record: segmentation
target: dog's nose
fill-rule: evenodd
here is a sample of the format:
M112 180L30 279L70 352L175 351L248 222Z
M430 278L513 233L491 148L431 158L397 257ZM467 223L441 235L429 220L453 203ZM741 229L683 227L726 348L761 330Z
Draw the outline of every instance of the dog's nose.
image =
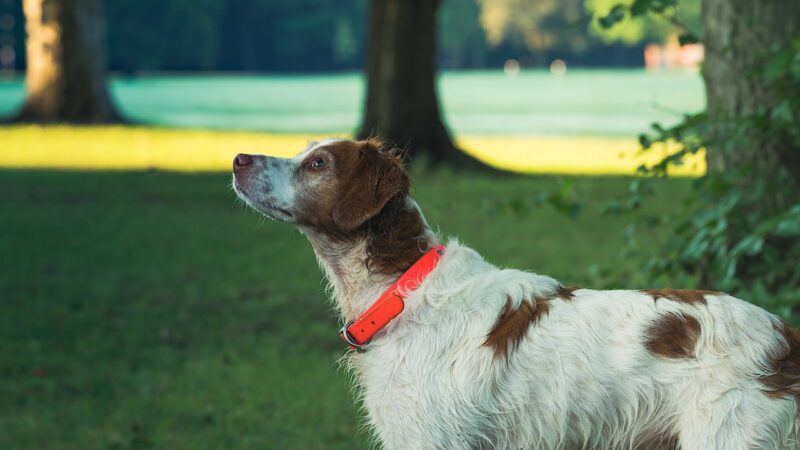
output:
M253 160L251 155L245 154L238 154L233 161L233 167L234 171L241 167L246 166L252 164Z

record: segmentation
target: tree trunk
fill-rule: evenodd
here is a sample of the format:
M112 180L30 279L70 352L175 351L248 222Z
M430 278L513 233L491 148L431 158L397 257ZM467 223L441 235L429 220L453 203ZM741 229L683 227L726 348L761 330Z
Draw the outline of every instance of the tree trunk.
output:
M479 162L455 147L441 119L435 84L436 20L439 0L371 0L369 10L369 29L366 62L367 88L365 111L362 125L358 134L360 138L378 136L406 149L410 157L415 158L425 154L428 164L437 165L447 163L469 168L486 167Z
M761 109L774 107L781 99L779 95L771 92L761 76L755 73L763 70L765 60L775 48L786 48L797 34L800 9L800 1L766 0L702 0L705 54L704 73L709 121L715 127L711 131L711 138L730 136L736 131L737 120L755 114ZM729 168L739 168L754 165L764 168L793 164L796 168L800 162L792 144L775 139L772 135L767 143L755 137L757 143L725 149L713 144L707 150L707 161L710 172L721 172Z
M105 27L101 0L23 0L23 7L26 20L27 42L27 69L26 74L27 98L17 120L28 122L40 122L107 123L120 121L120 117L113 105L106 86L104 45Z
M710 143L707 147L708 174L721 176L733 185L725 188L742 196L730 214L732 220L727 225L727 234L734 244L752 232L751 218L766 219L783 213L800 199L800 155L793 133L786 133L779 127L769 127L769 113L784 99L784 95L766 79L764 70L776 50L787 50L798 33L800 2L777 0L702 0L705 55L703 70L706 92ZM794 237L773 235L768 237L758 254L740 258L735 268L735 277L746 286L759 285L773 293L780 291L794 276L791 270L783 271L776 266L796 263L791 256L797 241ZM710 262L698 268L702 286L714 286L726 277ZM776 265L769 277L765 277L765 271L772 264Z

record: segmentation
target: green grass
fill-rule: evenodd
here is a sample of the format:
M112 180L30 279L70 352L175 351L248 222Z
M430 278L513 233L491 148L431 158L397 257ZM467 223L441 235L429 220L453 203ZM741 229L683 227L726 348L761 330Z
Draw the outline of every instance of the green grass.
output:
M225 173L194 174L161 172L74 172L1 170L0 179L0 359L0 449L348 449L367 448L367 437L359 433L360 414L354 406L346 376L334 363L345 350L336 335L337 323L323 294L323 280L308 243L288 226L266 221L236 203ZM534 196L557 185L556 177L513 177L497 180L440 173L416 176L416 195L430 219L446 236L457 236L496 263L552 274L568 285L600 286L622 277L627 287L644 287L638 260L621 255L623 219L601 217L601 204L627 187L626 178L576 177L575 188L588 207L574 222L545 207L525 216L491 215L485 205L504 198ZM671 213L690 180L661 181L649 207Z
M602 70L570 69L564 77L555 77L545 70L525 70L517 77L505 77L501 71L443 72L439 79L439 91L446 121L456 136L493 134L512 135L546 134L550 135L635 136L648 128L652 122L676 123L684 113L702 110L705 101L701 77L696 71L646 71L642 69ZM162 75L115 79L111 85L114 98L127 117L150 124L181 127L255 130L285 133L324 134L351 133L358 128L363 102L363 80L360 74L347 73L331 75L197 76L172 76ZM23 101L24 89L21 80L12 81L0 79L0 116L11 113Z

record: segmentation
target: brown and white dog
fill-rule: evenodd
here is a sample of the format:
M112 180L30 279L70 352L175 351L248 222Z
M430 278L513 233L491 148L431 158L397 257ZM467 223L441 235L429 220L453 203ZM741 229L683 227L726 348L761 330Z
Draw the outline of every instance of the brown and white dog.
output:
M458 242L449 241L438 264L417 289L407 293L404 310L369 342L364 353L351 352L350 359L370 424L382 446L389 449L618 449L680 448L686 450L781 449L798 448L798 408L800 397L800 335L772 314L739 299L717 292L669 290L629 290L605 291L565 288L548 276L495 267ZM409 192L409 180L400 160L376 141L331 141L314 143L293 159L239 154L234 161L233 185L238 195L251 207L274 219L295 225L308 237L332 287L334 302L344 322L356 318L438 241Z

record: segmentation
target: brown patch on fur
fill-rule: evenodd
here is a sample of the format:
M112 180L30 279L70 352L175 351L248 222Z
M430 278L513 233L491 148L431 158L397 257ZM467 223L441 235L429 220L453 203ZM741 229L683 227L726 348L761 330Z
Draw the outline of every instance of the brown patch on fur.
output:
M340 192L343 188L346 180L352 178L359 164L362 151L358 143L349 141L338 141L323 147L308 155L295 174L295 183L300 186L308 184L314 177L315 189L311 192L300 191L297 212L297 222L302 225L311 226L323 232L340 240L346 233L335 223L334 216L335 209L339 203ZM308 162L319 156L324 157L333 168L330 172L320 173L311 169Z
M535 297L533 302L525 300L514 310L512 310L510 296L505 307L499 316L495 324L487 336L484 345L493 348L495 358L502 356L507 357L510 351L516 348L525 336L531 324L536 324L545 315L549 312L551 299L558 298L565 301L570 300L574 297L573 292L579 288L558 286L554 292L547 296L541 296Z
M645 431L637 436L633 444L632 448L636 450L678 450L679 436L675 432L663 431Z
M344 242L365 239L367 257L365 263L371 272L390 275L404 272L432 246L424 237L424 223L418 211L407 206L406 199L410 189L410 182L398 152L384 148L379 140L371 139L357 142L341 141L332 143L321 148L320 153L329 155L333 158L334 176L329 179L324 189L317 189L313 197L306 199L303 209L310 212L303 221L321 231L335 241ZM308 156L309 161L316 156L316 152Z
M383 149L380 141L371 139L360 144L372 148L379 159L372 162L373 166L369 170L375 171L382 180L375 189L377 198L390 197L363 225L367 241L367 265L370 270L377 273L392 274L404 272L430 248L431 244L424 236L425 228L423 220L418 210L408 206L407 198L410 188L410 182L399 153L394 150Z
M705 295L721 295L721 292L702 290L689 290L667 289L648 289L640 291L643 293L651 296L655 300L662 298L678 302L690 304L695 303L699 303L706 304Z
M780 327L776 327L776 332L780 333L785 340L779 352L768 355L768 366L771 370L771 374L760 379L765 386L767 395L773 398L783 398L789 396L793 396L800 410L800 332L790 327L786 323L781 323Z
M694 357L695 346L701 334L701 325L697 319L689 315L674 313L668 313L661 317L660 320L651 325L646 332L645 348L653 354L670 358L690 358Z
M517 347L525 335L530 325L538 322L542 316L548 312L549 308L549 303L544 299L536 299L534 305L532 302L523 300L516 309L512 309L512 299L509 297L506 304L497 321L487 337L484 345L493 348L495 358L502 356L508 357L509 352Z
M379 141L370 140L356 143L358 147L358 159L356 164L352 164L347 176L340 177L339 195L333 210L333 221L340 229L347 231L356 229L380 212L390 200L398 196L406 197L410 189L410 181L400 159L392 152L382 152Z
M571 300L574 296L573 291L580 289L576 287L567 287L559 286L555 292L554 296L563 300Z
M367 223L367 265L371 271L378 273L391 274L404 272L432 246L423 235L424 227L422 219L416 210L407 208L404 197L399 196L391 200L382 211Z

